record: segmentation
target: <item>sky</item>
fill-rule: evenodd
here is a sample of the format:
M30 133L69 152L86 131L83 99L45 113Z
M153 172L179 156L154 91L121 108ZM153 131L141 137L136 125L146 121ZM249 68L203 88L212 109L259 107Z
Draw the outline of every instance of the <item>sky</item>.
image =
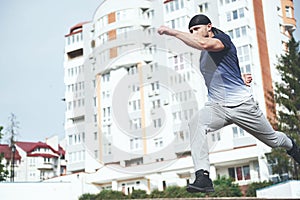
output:
M80 22L88 21L92 20L94 13L103 0L10 0L0 2L0 92L0 125L6 129L9 124L9 118L12 112L16 116L16 120L19 124L17 140L22 141L45 141L46 138L56 135L61 139L64 137L64 122L65 102L63 102L65 86L63 80L64 75L63 64L64 45L65 45L64 35L68 33L70 28ZM297 41L300 41L300 0L294 1L298 28L294 34Z
M70 28L80 22L92 20L95 11L102 1L100 0L8 0L6 1L0 1L0 87L0 125L6 129L9 124L9 118L12 112L16 117L16 121L19 121L18 135L17 139L20 141L44 141L47 138L57 134L61 139L64 135L64 120L65 102L61 101L64 96L64 76L63 63L64 47L65 43L64 36L69 32ZM2 143L6 142L2 139Z

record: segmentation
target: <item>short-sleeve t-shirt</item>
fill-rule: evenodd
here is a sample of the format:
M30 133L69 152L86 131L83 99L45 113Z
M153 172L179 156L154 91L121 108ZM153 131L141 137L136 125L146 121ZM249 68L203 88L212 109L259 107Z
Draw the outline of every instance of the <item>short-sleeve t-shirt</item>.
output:
M209 52L202 49L200 60L200 70L203 75L208 91L208 100L226 106L237 106L251 98L252 98L252 95L242 79L236 49L230 38L227 34L221 33L222 34L217 34L213 37L219 39L223 43L225 47L222 51L216 52Z

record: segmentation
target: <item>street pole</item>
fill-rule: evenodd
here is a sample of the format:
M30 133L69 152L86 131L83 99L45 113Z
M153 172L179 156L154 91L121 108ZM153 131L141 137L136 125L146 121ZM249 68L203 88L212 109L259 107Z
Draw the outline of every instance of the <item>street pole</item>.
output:
M12 155L11 166L11 170L10 181L13 182L14 182L14 168L15 158L15 154L16 148L14 144L13 143L11 147Z

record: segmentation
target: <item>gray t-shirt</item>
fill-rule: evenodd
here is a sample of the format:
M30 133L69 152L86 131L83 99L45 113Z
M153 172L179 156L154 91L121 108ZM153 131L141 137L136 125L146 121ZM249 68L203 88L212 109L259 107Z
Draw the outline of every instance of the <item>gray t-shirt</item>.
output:
M202 51L200 59L200 70L203 75L208 91L208 97L210 101L226 106L237 106L251 98L252 98L252 95L247 87L244 82L242 78L237 56L237 51L229 36L223 33L217 34L213 37L219 39L223 43L225 47L222 51L218 52L214 52Z

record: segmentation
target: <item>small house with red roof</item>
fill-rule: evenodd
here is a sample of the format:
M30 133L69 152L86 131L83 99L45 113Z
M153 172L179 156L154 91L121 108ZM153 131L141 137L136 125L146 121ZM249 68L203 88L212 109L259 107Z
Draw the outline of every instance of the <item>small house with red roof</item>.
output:
M4 157L1 164L4 164L9 172L11 171L11 164L14 159L14 182L23 181L39 181L63 175L66 173L65 150L58 143L58 139L56 136L45 141L47 142L23 142L21 141L15 142L15 146L16 150L13 156L11 147L9 145L1 144L0 147L0 153L2 153Z

